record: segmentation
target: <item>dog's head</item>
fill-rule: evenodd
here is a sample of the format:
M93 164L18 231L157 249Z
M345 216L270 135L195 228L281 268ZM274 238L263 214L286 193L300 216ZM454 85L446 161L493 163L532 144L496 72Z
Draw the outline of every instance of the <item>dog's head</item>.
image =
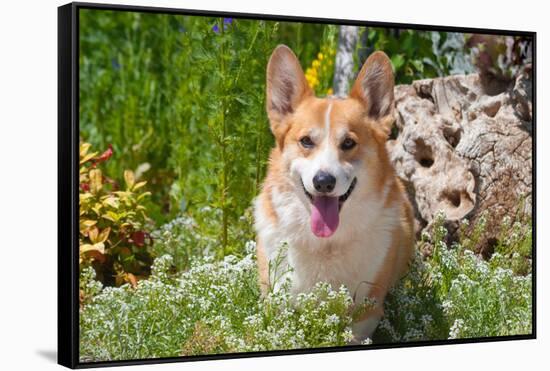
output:
M288 171L295 186L303 191L303 196L311 205L311 229L317 237L331 237L339 225L340 211L347 200L354 195L354 189L359 186L366 187L362 182L372 184L372 178L381 176L380 163L387 163L385 143L393 122L394 82L390 59L382 52L375 52L365 62L353 86L349 97L344 99L315 97L305 78L303 71L294 53L287 46L281 45L274 50L267 67L267 110L276 143Z

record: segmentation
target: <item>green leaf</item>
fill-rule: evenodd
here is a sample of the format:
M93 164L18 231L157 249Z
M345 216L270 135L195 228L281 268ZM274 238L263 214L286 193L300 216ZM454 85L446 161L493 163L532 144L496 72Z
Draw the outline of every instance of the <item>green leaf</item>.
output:
M100 242L99 240L98 242L99 229L95 226L94 226L88 230L88 236L91 242L94 243Z
M81 165L87 162L98 155L98 154L99 153L96 152L88 154L83 157L81 157L80 161L80 165Z
M79 150L80 154L80 157L86 156L86 155L88 151L91 146L91 144L89 143L81 143L80 146Z
M96 220L85 220L81 222L81 224L88 228L93 226L98 223L97 222Z
M125 170L124 173L124 178L128 189L132 189L135 183L135 177L133 171L129 170Z
M411 63L414 67L419 73L422 73L424 69L424 65L422 61L420 60L411 60Z
M151 192L143 192L145 193L141 193L137 198L138 203L140 201L146 197L151 195Z
M92 169L89 174L90 180L90 191L94 194L96 194L101 191L102 187L102 173L100 169Z
M111 232L111 228L110 227L106 227L108 228L103 229L99 234L97 238L98 242L100 242L102 243L106 241L109 236L110 232Z
M112 207L113 208L117 209L119 206L119 201L116 197L110 196L108 196L102 201L103 205Z
M110 213L114 214L114 213L110 211L106 214L103 214L101 217L105 219L109 220L113 222L117 221L116 220L111 214L110 216Z
M103 242L98 242L100 243L90 244L85 244L80 246L80 253L86 253L90 251L97 251L103 254L105 253L105 246Z
M147 182L146 181L142 181L137 183L136 183L132 189L134 191L140 188L141 188L147 184Z
M394 68L394 72L399 70L403 65L405 61L403 54L394 54L396 55L392 56L391 61Z

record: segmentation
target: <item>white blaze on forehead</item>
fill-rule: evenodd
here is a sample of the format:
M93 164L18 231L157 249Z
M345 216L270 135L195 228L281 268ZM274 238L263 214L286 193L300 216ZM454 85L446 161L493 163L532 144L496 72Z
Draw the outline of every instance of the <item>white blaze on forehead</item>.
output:
M334 148L330 144L330 115L332 107L332 103L333 102L329 101L325 115L325 126L324 135L322 140L320 144L320 148L319 152L315 157L313 161L314 166L312 168L313 172L317 174L317 171L324 171L332 173L334 168L338 165L338 155Z
M325 136L328 140L328 138L330 134L330 115L332 107L332 103L333 102L329 101L326 113L325 114Z

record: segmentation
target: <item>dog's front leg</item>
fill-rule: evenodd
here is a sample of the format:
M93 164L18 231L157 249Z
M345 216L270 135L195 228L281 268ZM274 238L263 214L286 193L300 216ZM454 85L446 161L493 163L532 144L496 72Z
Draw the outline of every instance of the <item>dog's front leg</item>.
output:
M270 286L269 279L269 264L265 250L263 246L259 237L257 237L256 246L257 261L259 281L260 288L262 296L267 295Z

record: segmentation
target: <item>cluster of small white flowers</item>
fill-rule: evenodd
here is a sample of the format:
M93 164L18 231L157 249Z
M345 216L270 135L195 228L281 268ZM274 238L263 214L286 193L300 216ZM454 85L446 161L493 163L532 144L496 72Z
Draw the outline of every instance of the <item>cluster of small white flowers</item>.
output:
M82 271L80 275L80 281L79 279L80 288L83 292L85 296L93 297L99 293L103 287L103 286L100 282L96 280L96 273L93 267L85 267Z
M484 336L491 333L506 335L511 334L526 333L530 332L531 304L531 281L530 274L523 276L515 274L511 267L514 259L525 266L525 259L517 252L504 256L496 252L488 262L457 242L449 249L443 239L446 234L442 219L436 219L433 225L432 236L423 236L424 241L430 238L435 247L433 256L424 261L415 258L411 267L411 272L391 291L385 306L385 317L379 325L377 330L392 341L404 341L446 336L451 338ZM472 241L476 241L486 222L482 216L480 224L475 226L477 235L467 241L473 249ZM523 232L528 237L530 232L524 228ZM432 313L441 313L434 317ZM466 221L461 226L466 227Z
M245 253L248 254L254 254L256 251L256 241L250 240L245 243Z
M488 211L486 210L484 210L481 214L477 220L477 223L480 229L483 230L484 230L487 223Z
M163 255L154 262L151 279L139 281L136 289L127 284L117 288L101 288L92 269L82 272L81 287L93 297L81 310L82 358L97 360L172 356L181 354L182 344L211 340L195 335L197 324L205 325L207 334L223 339L220 343L232 351L252 351L330 346L347 344L353 340L351 326L352 308L357 307L345 285L335 289L327 283L318 283L311 292L291 296L289 275L281 274L277 289L261 299L258 291L254 241L248 239L244 244L245 257L228 256L220 261L207 252L199 258L190 259L185 271L176 275L171 272L176 260L174 254L185 250L192 256L195 247L217 246L197 231L197 223L190 217L181 217L165 225L153 234L157 243L166 245L168 255ZM390 293L385 305L385 314L376 330L393 341L406 341L449 337L482 336L488 333L506 334L526 333L531 324L531 275L517 276L511 268L510 259L524 262L525 258L516 252L510 255L495 253L488 262L458 243L448 248L444 241L444 214L437 214L431 236L426 232L424 238L435 246L433 256L424 261L421 253L417 251L409 273ZM529 231L522 225L513 225L519 239ZM283 254L289 246L284 244L280 247ZM215 214L215 210L204 210L209 213Z
M421 329L413 327L412 327L408 329L407 330L401 340L404 341L408 341L423 340L425 336L424 331Z
M424 229L421 233L421 237L422 241L428 241L432 238L431 237L428 231Z
M422 323L425 327L429 326L433 321L433 317L429 314L423 314L420 319Z
M345 343L349 343L353 340L354 336L351 327L347 327L344 331L342 337L343 335L343 340Z
M435 214L433 219L436 221L444 221L446 218L446 214L444 210L440 209L438 210L437 210Z
M207 256L213 254L218 244L216 239L203 232L195 219L187 215L183 215L172 220L151 233L151 236L154 242L153 247L153 252L158 256L169 254L175 258L175 264L189 261L194 255L201 256ZM215 224L219 218L215 217L215 212L210 207L205 207L203 214L207 213L213 217L204 217L210 223ZM177 266L181 269L184 267ZM216 230L216 227L211 228Z
M154 260L153 264L151 269L153 278L154 277L162 280L168 278L168 272L173 263L173 256L166 254Z
M401 337L397 332L396 330L390 321L388 317L384 317L379 323L378 328L380 330L382 330L387 333L392 341L400 341Z
M362 346L363 345L370 345L374 342L371 340L373 339L367 338L361 341Z
M151 279L139 281L136 289L126 284L118 288L108 287L95 297L92 303L83 307L81 319L82 358L98 360L148 357L154 355L159 357L180 355L182 345L194 334L197 323L202 323L210 333L223 339L223 343L232 351L251 351L343 345L352 339L350 309L353 302L345 286L334 291L328 283L320 283L310 292L294 297L286 290L269 293L265 299L260 299L257 287L257 276L254 255L249 254L240 259L233 256L228 256L217 262L210 256L193 261L188 271L174 275L169 273L174 259L168 254L154 260ZM103 344L101 349L93 344Z
M460 337L461 333L461 331L464 327L464 320L460 319L456 319L450 329L448 338L451 339L456 339Z
M457 269L459 265L456 254L450 249L448 249L446 245L445 246L443 242L441 242L442 246L440 248L439 252L440 262L442 266L442 268L448 270L452 270Z
M331 314L326 318L325 322L327 326L338 325L340 321L340 320L339 316L335 314Z

